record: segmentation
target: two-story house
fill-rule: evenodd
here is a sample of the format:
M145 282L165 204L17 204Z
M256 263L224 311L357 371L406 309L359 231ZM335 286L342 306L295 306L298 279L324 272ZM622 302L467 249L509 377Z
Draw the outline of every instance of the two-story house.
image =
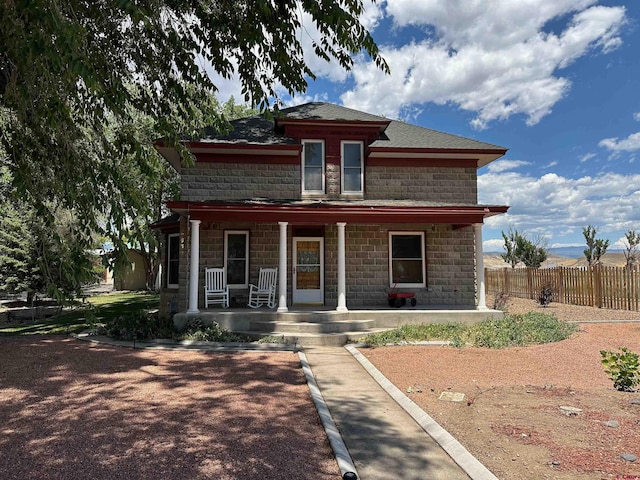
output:
M506 154L505 148L326 103L310 103L281 110L273 120L258 116L232 121L233 130L224 136L213 133L184 143L197 158L193 166L183 166L176 151L158 144L159 151L181 173L182 198L167 205L176 214L154 226L166 234L162 300L163 308L173 300L174 309L191 314L203 311L202 287L204 267L225 267L232 307L246 308L249 284L256 281L260 267L278 267L277 313L287 313L310 305L337 312L389 309L388 293L394 291L415 293L416 307L404 306L403 311L439 308L469 310L486 309L484 296L481 228L485 218L508 211L506 206L482 205L477 204L477 169Z

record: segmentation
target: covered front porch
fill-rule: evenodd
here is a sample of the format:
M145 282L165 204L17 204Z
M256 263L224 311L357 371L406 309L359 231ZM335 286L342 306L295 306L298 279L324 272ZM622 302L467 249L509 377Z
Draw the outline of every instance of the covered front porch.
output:
M201 315L201 268L223 263L218 257L212 261L210 244L220 245L225 229L234 233L240 226L252 235L251 252L255 279L257 267L277 267L276 314L299 313L306 302L327 307L320 310L346 314L356 307L358 311L394 311L380 306L399 275L392 266L391 238L414 237L417 241L417 281L406 286L417 289L418 305L409 311L425 310L431 312L439 309L450 312L456 310L486 312L483 262L482 257L482 223L484 218L502 212L502 207L474 206L410 205L406 202L391 206L368 202L358 204L341 202L284 202L275 204L262 200L249 203L176 202L168 205L185 218L188 272L186 280L186 314ZM317 243L319 297L310 301L295 299L299 288L295 273L301 271L296 250L301 243ZM201 254L201 227L207 236L205 253ZM440 309L433 305L446 305Z
M431 305L398 308L375 306L341 312L329 307L293 307L284 312L267 309L234 308L230 309L214 308L199 311L197 317L206 324L216 322L224 329L258 339L267 336L282 337L286 343L293 343L303 346L340 346L350 342L356 342L361 338L369 334L391 329L408 324L457 322L471 324L490 318L501 318L503 311L460 306ZM183 312L174 315L174 324L181 329L193 314Z

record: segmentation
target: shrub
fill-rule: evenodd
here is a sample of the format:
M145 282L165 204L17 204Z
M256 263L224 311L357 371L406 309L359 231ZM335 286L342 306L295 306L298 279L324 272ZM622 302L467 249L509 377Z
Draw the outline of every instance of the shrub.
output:
M494 310L499 310L505 312L507 311L508 307L509 296L507 293L501 292L495 296L493 307Z
M262 337L259 339L257 343L262 344L267 344L271 343L276 344L284 344L286 343L285 338L283 335L267 335L269 336Z
M470 327L469 332L469 340L475 347L500 348L547 343L560 341L569 338L577 329L577 325L559 321L556 316L537 312L529 312L525 314L506 315L500 319L488 319Z
M104 327L103 331L106 335L116 339L125 340L136 340L150 338L158 338L160 333L167 334L167 330L172 331L169 325L166 324L166 320L161 320L150 314L144 310L136 310L130 313L116 317L107 321Z
M203 324L200 318L195 318L191 319L188 319L186 325L186 330L180 337L181 340L218 342L244 342L248 340L246 338L231 332L225 329L221 328L217 322L213 322L212 324Z
M546 307L551 303L554 292L554 290L551 285L545 285L541 290L538 297L538 302L541 306Z
M620 353L609 351L601 350L600 353L602 357L601 361L605 369L605 372L614 383L614 387L618 390L623 391L633 391L634 387L640 384L640 373L639 358L638 354L631 352L625 347L619 347Z
M159 318L155 315L149 314L146 310L140 309L127 314L118 316L112 319L107 320L104 326L98 332L104 334L113 338L127 341L153 338L173 338L176 334L172 321L168 318Z

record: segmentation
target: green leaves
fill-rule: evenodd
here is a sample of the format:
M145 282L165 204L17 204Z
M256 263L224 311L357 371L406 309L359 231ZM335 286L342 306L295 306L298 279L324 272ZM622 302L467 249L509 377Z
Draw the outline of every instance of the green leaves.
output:
M597 231L593 226L590 225L583 228L583 235L588 248L583 251L589 265L589 266L600 263L600 259L605 254L610 242L609 240L597 239L595 238Z
M504 261L510 264L514 268L520 262L524 263L526 267L533 268L539 268L543 262L547 259L547 251L545 247L541 245L542 241L538 238L535 242L531 241L524 235L515 230L510 229L507 235L502 231L505 253L501 255Z
M625 347L619 347L620 352L601 350L600 353L602 357L601 362L605 368L605 372L614 383L614 387L618 390L623 391L633 391L634 387L640 384L640 371L639 358L638 354L631 352Z
M161 0L66 0L60 3L47 0L16 0L0 3L0 46L0 150L4 150L12 184L19 196L33 208L37 217L52 225L58 209L74 213L74 221L67 225L77 241L89 245L92 232L112 233L128 230L130 220L148 208L144 194L150 183L139 180L146 175L155 188L162 180L150 142L158 137L184 154L185 163L193 157L178 145L183 136L197 136L207 125L217 129L228 128L227 116L220 113L212 99L217 87L211 78L238 76L245 102L264 110L278 103L278 91L303 92L313 74L305 60L300 36L313 33L317 55L350 69L353 55L364 51L385 71L389 71L370 35L358 21L363 8L360 0L204 0L190 3ZM150 120L151 129L136 126L140 115Z

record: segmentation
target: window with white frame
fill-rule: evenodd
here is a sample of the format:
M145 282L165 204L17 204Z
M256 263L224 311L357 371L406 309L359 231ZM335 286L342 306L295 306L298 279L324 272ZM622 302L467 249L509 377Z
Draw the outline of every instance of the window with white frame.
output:
M167 234L167 237L166 284L167 288L178 288L179 280L179 267L180 245L180 233Z
M342 193L349 194L363 194L363 175L364 171L363 164L363 142L351 141L343 141L341 144L342 166L341 179L341 185Z
M415 288L426 286L425 273L425 240L424 232L389 232L389 270L390 276L389 280L392 287L395 283L399 287Z
M224 267L226 270L226 280L229 288L248 288L249 266L249 231L229 230L224 232Z
M303 148L302 153L302 193L317 194L322 194L325 190L325 162L324 141L320 140L303 140L302 143Z

